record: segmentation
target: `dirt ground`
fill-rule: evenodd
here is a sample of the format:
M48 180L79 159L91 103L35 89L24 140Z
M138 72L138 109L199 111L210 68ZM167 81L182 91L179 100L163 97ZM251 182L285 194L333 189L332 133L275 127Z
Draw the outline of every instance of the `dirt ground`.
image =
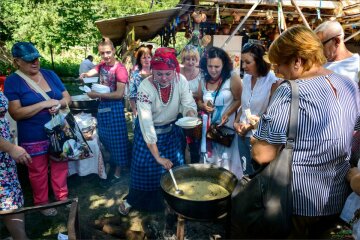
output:
M176 240L177 220L176 215L172 214L168 214L168 211L152 213L145 212L131 211L129 215L125 217L120 215L117 210L119 202L127 194L128 190L130 174L128 169L123 169L121 178L117 181L106 186L100 182L103 181L95 174L81 177L77 175L68 177L69 198L78 198L79 208L79 215L81 239L157 239ZM57 207L58 215L54 217L45 217L39 212L34 212L26 214L26 231L30 239L58 239L58 234L61 233L67 235L67 223L70 209L65 206ZM185 220L185 239L211 239L226 238L226 218L212 222ZM18 171L19 176L23 189L25 201L25 206L33 206L31 188L28 179L26 167L19 166ZM347 229L337 229L338 234L333 235L333 239L351 239L351 232ZM0 240L9 236L8 232L0 220ZM130 115L127 114L130 145L133 137ZM104 151L104 160L110 158ZM54 202L52 192L49 197ZM131 159L131 152L129 148L129 159Z
M95 174L81 177L77 175L68 177L69 198L78 198L79 208L79 215L81 239L170 239L176 239L177 219L175 214L168 214L168 211L152 213L145 212L131 211L129 215L125 217L120 215L117 210L119 202L127 194L130 176L129 169L124 169L120 180L105 187L101 183L102 180ZM45 217L39 211L25 214L26 226L26 231L30 239L57 239L59 233L67 234L67 223L70 209L65 206L57 207L58 215L54 217ZM208 222L202 222L190 220L185 220L185 239L205 239L225 237L225 227L226 221L223 219L218 221ZM27 172L25 167L19 166L18 171L19 176L23 189L25 201L25 206L33 206L31 188L28 179ZM0 240L10 236L2 222L0 222ZM133 137L129 115L128 116L129 139L131 143ZM104 160L110 157L104 152ZM50 200L54 201L51 191L50 192Z

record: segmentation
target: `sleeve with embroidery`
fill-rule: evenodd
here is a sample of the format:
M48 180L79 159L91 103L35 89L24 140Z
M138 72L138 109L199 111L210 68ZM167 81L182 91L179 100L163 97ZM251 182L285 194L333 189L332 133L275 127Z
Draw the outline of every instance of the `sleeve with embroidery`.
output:
M152 112L151 110L154 96L154 94L150 91L146 89L146 84L141 84L138 91L137 98L137 105L139 121L140 126L143 137L145 142L149 144L155 144L157 141L157 137L153 121Z

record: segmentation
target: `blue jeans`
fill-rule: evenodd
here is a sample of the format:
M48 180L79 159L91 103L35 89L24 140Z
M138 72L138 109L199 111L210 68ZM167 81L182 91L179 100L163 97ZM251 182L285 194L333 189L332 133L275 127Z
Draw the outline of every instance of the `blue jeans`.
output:
M250 137L246 137L238 136L238 147L241 161L244 175L249 175L255 172L252 162L251 153L251 150Z

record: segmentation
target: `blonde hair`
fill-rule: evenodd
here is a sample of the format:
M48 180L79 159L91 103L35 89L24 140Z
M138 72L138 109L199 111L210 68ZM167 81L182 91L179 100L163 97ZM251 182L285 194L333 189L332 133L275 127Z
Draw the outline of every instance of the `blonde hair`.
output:
M114 49L114 45L112 41L108 38L103 38L102 41L99 42L98 47L103 46L109 46L113 49Z
M180 56L181 60L181 64L182 62L183 64L186 57L191 57L191 58L193 57L197 59L198 62L200 60L200 56L198 51L196 47L192 45L186 45L181 52Z
M302 25L297 25L288 29L279 36L270 46L268 56L271 63L277 64L281 64L288 63L298 57L302 59L303 63L303 71L307 71L314 65L320 66L327 62L323 52L323 46L319 39L314 32L310 29Z

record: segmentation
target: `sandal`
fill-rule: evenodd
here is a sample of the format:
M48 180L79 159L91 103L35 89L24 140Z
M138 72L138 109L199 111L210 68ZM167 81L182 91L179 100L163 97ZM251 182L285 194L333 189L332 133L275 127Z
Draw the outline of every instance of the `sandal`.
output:
M56 216L57 214L57 210L54 208L50 208L46 209L39 211L45 216Z
M121 202L120 203L120 204L118 208L118 210L120 214L125 216L128 215L129 212L131 208L131 205L127 203L127 201L125 200Z

